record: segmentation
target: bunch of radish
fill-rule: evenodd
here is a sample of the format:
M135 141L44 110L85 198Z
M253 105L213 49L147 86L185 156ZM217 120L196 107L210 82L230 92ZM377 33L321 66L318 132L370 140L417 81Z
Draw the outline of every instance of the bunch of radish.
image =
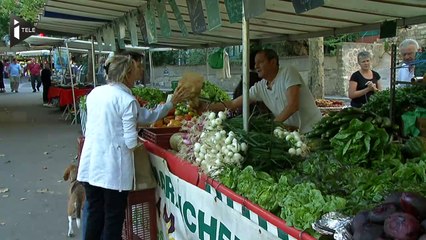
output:
M192 149L195 159L193 158L194 162L200 167L202 171L213 177L220 173L222 168L226 165L240 166L243 159L244 152L247 150L247 144L243 142L239 142L235 136L235 133L231 131L228 132L223 129L222 123L227 117L227 112L221 112L216 113L212 112L207 112L203 113L198 120L202 123L195 126L199 129L202 125L202 129L198 139L194 143L188 142L186 144L192 144Z
M288 131L285 129L281 127L276 127L273 132L276 137L284 140L288 142L291 146L293 146L288 149L289 154L294 155L301 156L305 156L308 152L308 146L303 141L303 136L297 131Z

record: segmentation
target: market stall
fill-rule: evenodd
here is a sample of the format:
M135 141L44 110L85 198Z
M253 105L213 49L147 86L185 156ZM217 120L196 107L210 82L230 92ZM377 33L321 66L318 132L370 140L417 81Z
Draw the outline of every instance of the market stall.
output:
M49 88L48 97L50 103L54 98L58 98L58 103L59 107L65 107L68 105L73 105L73 98L72 89L69 87L53 86ZM85 87L84 86L82 87L76 87L74 90L74 95L77 100L77 102L80 97L87 95L93 88L93 86L89 86Z
M314 239L310 236L321 236L315 230L328 227L317 222L322 217L335 212L343 215L339 219L346 224L345 228L328 230L331 235L339 230L339 234L358 234L364 230L351 218L371 209L372 215L375 211L389 211L388 215L380 215L380 221L371 216L360 225L372 220L380 235L395 236L386 222L391 215L404 213L404 219L410 219L415 216L413 233L418 238L423 232L419 226L424 217L420 210L426 206L425 190L426 139L411 135L401 135L398 125L392 125L387 116L389 109L383 111L380 102L384 100L383 96L377 96L364 109L346 108L328 115L315 126L314 130L304 136L278 127L268 127L265 118L252 118L251 129L258 125L258 129L246 134L236 123L241 121L238 117L230 118L220 114L205 113L193 123L183 123L181 141L176 143L175 134L169 134L165 131L150 140L159 144L145 142L159 183L157 193L169 208L180 207L166 194L172 192L184 202L185 198L173 184L167 186L167 176L174 177L199 187L200 191L206 191L228 206L228 211L236 211L265 230L274 229L270 232L279 239ZM393 206L413 196L420 199L412 209L403 205L401 209ZM409 90L403 89L409 96L420 95L425 96L425 90L417 87ZM425 99L421 98L407 108L412 109L426 104ZM162 138L169 138L171 147L178 150L168 150ZM378 210L385 201L388 205L385 210ZM167 162L167 168L160 166L162 161ZM222 157L232 152L232 158ZM234 156L245 156L243 160ZM208 200L203 207L209 207ZM406 100L400 99L400 105ZM388 210L389 204L393 210ZM278 151L278 144L282 151ZM232 136L233 140L227 140Z
M418 1L387 1L383 2L371 1L341 1L328 1L324 4L300 6L299 11L295 10L298 1L280 1L276 0L264 1L256 1L260 5L250 5L255 7L244 6L242 1L222 1L212 6L217 10L205 10L210 24L205 23L204 10L200 1L170 1L166 10L165 1L158 1L159 4L154 4L154 1L128 1L124 4L119 5L112 3L104 4L105 9L100 10L93 6L93 2L74 4L66 4L58 6L57 1L49 0L46 5L48 10L40 17L38 27L48 29L61 29L81 35L85 35L85 30L111 46L117 47L116 42L123 44L125 40L135 43L140 39L143 45L181 47L220 46L243 42L245 67L247 64L249 39L254 39L267 41L304 38L339 34L349 32L380 28L380 22L391 20L395 20L396 25L401 26L418 23L425 21L424 10L426 6ZM318 219L323 213L333 210L341 210L347 201L353 206L358 207L372 199L377 200L382 198L369 195L344 201L340 196L331 194L323 189L316 189L322 187L322 176L345 173L347 169L333 168L331 172L326 171L329 166L319 165L333 155L320 158L314 158L318 161L310 165L308 169L319 176L312 177L313 184L304 178L302 183L291 185L290 181L302 176L283 175L278 179L249 168L235 170L237 176L251 176L256 182L249 182L239 191L235 190L230 182L221 180L219 175L208 171L210 165L203 164L194 157L181 157L180 159L197 165L197 171L202 171L213 178L218 178L223 185L229 184L229 188L243 197L241 205L250 205L249 201L258 203L262 208L271 212L267 215L278 216L274 211L278 204L280 211L280 218L287 222L275 227L295 238L312 238L306 234L301 234L299 230L288 227L292 225L299 229L309 229L313 221ZM361 136L356 135L352 137L363 139L365 145L355 145L368 153L381 154L380 150L385 149L384 143L388 143L388 138L383 133L383 127L374 125L372 128L368 123L351 123L342 115L349 114L342 110L342 114L329 115L328 122L321 122L325 126L319 125L312 137L320 141L319 145L330 147L330 140L335 139L334 144L343 144L337 137L339 133L354 134L353 128L349 133L344 131L343 123L347 124L346 128L350 126L355 129L361 126L368 125L367 133ZM269 131L270 142L279 143L285 146L284 150L289 152L276 154L274 159L268 153L282 148L270 148L254 141L249 149L258 149L257 155L264 156L263 160L280 160L283 155L286 161L296 165L292 160L302 160L301 154L307 148L295 141L300 147L296 147L286 142L282 138L285 131L281 130L278 139L273 138ZM185 219L185 215L179 211L180 202L172 200L164 212L170 212L177 204L179 209L175 212L181 221L186 221L186 227L190 233L199 232L194 224L194 214L188 203L186 211L191 213L191 219ZM169 171L170 184L181 181L188 176L174 172L169 165L170 171L166 168L164 162L156 157L152 156L154 166L163 169L163 173ZM162 237L167 238L173 226L173 222L170 213L159 217L160 228L163 232ZM369 183L364 185L367 189L358 189L352 185L346 189L346 194L372 191L380 179L369 179ZM340 157L347 157L348 150L350 155L355 157L360 156L367 159L365 154L354 151L351 147L354 142L346 142ZM252 192L250 187L254 188L255 184L261 184L261 187L272 188L267 191L270 195L262 196L261 201L252 196L258 196ZM362 179L377 175L373 170L359 170ZM78 9L85 9L84 18L73 19L71 15ZM161 24L161 35L157 33L155 10L158 10ZM169 190L169 197L166 190L162 196L160 184L158 196L169 199L173 196L179 200L179 195L173 195ZM133 23L137 21L140 29L135 30L135 24L129 24L129 35L123 34L125 23ZM203 224L210 230L215 232L216 228L211 227L213 222L222 226L215 217L209 224ZM230 223L226 223L218 230L224 234L230 232L228 227ZM267 200L276 198L272 191L284 199L279 202L268 202ZM247 112L245 109L244 128L246 131L249 125ZM170 163L177 159L171 156L161 157ZM258 218L257 222L267 226L271 224L272 220L266 222ZM247 104L247 84L244 85L244 99ZM372 138L379 138L378 142L374 142L373 147L368 144ZM243 27L235 27L232 23L238 22L243 21ZM300 209L297 204L299 199L303 206L307 205L307 209ZM195 192L191 185L182 184L182 188L190 188ZM247 67L243 73L245 81L247 83ZM334 189L342 186L330 185L330 191ZM244 234L243 230L235 230L237 234L231 235ZM242 156L235 154L235 160L241 160ZM176 21L176 24L169 25L168 20ZM234 214L233 208L228 208L229 214ZM114 36L114 28L121 30ZM267 153L262 153L261 148L268 149ZM369 118L371 114L367 113L364 121ZM190 22L193 31L188 31L189 27ZM346 181L353 180L360 180L356 178L350 178ZM67 18L56 16L66 14ZM336 124L342 119L342 126ZM317 150L319 156L324 150ZM247 211L241 211L240 215L244 215ZM358 158L348 159L357 162ZM236 7L230 3L241 4ZM235 9L244 9L244 11L235 11ZM316 166L322 166L322 169L314 168ZM197 214L202 212L205 216L205 211L198 211ZM250 30L250 22L254 24ZM225 188L217 188L219 192ZM224 24L220 23L223 16ZM307 195L297 195L303 192ZM193 3L188 9L189 2ZM363 129L356 130L362 133ZM256 179L252 176L261 176ZM297 135L292 133L294 139ZM333 123L337 125L325 125ZM242 130L240 137L244 135ZM151 152L157 151L151 148ZM358 172L352 172L355 176ZM203 191L199 195L205 195ZM217 194L217 198L223 195ZM342 165L335 162L339 167ZM296 214L301 212L302 216ZM224 14L225 10L229 15ZM338 182L334 177L334 182ZM256 222L256 218L251 220ZM181 239L186 239L179 235ZM288 239L284 235L283 239ZM289 183L282 185L276 184Z

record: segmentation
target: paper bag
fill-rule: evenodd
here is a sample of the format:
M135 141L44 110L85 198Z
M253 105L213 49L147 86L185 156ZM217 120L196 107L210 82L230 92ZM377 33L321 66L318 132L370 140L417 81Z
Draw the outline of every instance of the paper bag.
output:
M134 162L135 170L134 179L133 190L141 190L155 188L156 186L156 181L153 174L148 152L143 145L137 147L134 151Z

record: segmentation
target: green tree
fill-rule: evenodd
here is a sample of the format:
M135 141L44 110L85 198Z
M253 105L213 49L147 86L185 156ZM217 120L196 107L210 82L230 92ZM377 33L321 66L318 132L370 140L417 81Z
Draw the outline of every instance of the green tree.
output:
M0 0L0 38L9 33L9 28L10 14L14 14L21 17L25 20L30 22L34 22L37 18L37 16L42 8L46 0Z

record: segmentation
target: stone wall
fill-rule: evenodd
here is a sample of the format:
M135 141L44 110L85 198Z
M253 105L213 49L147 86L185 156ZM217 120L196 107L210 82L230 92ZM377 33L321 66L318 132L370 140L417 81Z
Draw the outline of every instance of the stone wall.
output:
M398 30L398 34L397 41L398 44L405 39L410 38L417 40L421 48L422 46L425 51L426 49L426 24L422 24L418 25L413 25L408 28L403 28Z

